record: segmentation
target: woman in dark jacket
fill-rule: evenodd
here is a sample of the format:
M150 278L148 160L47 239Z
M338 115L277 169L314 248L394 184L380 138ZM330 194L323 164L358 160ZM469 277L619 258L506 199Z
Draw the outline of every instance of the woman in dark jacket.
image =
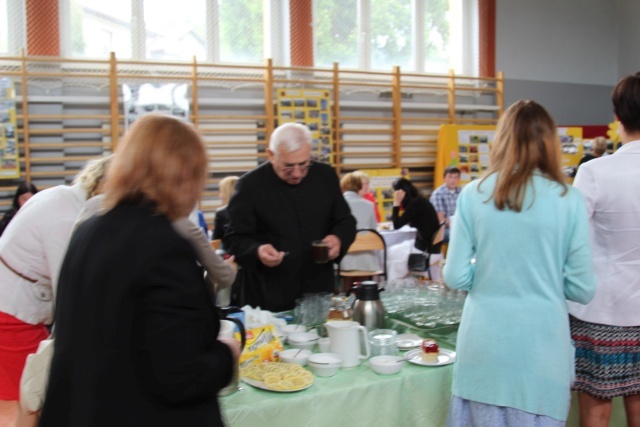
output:
M38 191L34 184L26 182L21 182L18 186L15 194L13 199L12 208L8 211L5 214L0 221L0 235L2 235L4 231L10 222L23 204L32 196L38 192Z
M137 120L125 137L109 168L105 185L104 214L92 217L78 227L70 242L61 270L56 304L55 325L56 341L48 388L39 427L160 426L223 426L217 398L218 391L229 383L232 376L234 359L239 356L239 344L234 340L218 338L219 322L192 245L175 231L171 224L175 219L187 216L200 196L204 183L207 164L205 149L200 136L191 125L167 116L150 115Z
M394 228L397 229L407 224L417 229L417 234L415 242L415 247L421 251L433 253L435 248L431 248L431 241L434 234L438 228L439 223L436 211L429 201L421 195L415 186L408 180L404 178L399 178L392 184L395 191L392 214ZM404 211L400 216L400 210L401 206Z

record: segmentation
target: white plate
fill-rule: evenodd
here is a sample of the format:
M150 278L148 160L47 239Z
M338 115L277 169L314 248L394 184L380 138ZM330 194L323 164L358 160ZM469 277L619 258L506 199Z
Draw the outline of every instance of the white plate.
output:
M455 361L456 353L451 350L440 348L438 357L436 361L432 362L427 362L422 359L422 350L420 349L410 351L405 354L405 356L409 362L415 364L425 366L441 366L450 364Z
M397 347L401 350L405 350L415 348L421 345L423 338L415 334L410 334L404 333L406 334L401 334L397 336Z
M300 391L309 388L313 383L303 387L297 389L287 390L278 390L271 388L267 386L261 381L252 379L245 377L241 377L242 381L254 387L265 390L274 392L287 393Z

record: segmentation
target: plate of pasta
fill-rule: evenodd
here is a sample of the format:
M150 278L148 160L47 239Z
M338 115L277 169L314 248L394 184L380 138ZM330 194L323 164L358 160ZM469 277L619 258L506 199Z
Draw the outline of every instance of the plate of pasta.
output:
M265 390L277 392L297 392L308 388L314 383L314 377L312 373L301 366L293 363L271 362L265 363L255 363L240 369L241 380L251 386Z

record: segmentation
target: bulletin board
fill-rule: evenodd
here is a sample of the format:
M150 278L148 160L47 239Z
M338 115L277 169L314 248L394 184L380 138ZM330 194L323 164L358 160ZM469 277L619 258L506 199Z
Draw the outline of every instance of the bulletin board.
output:
M561 145L562 153L562 167L568 183L572 183L576 173L579 162L583 156L583 129L580 127L558 127L558 134Z
M407 169L393 168L391 169L372 169L360 170L369 176L370 182L370 190L374 193L378 209L381 214L381 221L390 221L392 218L392 212L394 196L394 192L391 184L397 179L403 177L409 180L409 174Z
M12 179L19 178L20 174L20 170L18 158L18 146L15 92L13 81L7 78L0 78L0 179Z
M277 113L278 125L290 122L296 122L307 126L312 134L312 146L311 159L333 165L331 124L330 95L329 90L299 89L278 89L277 94Z
M443 173L445 168L449 166L455 166L461 170L460 187L480 177L489 166L489 155L495 132L495 126L489 125L476 126L472 125L442 125L439 131L437 160L434 175L434 190L444 183ZM578 127L558 127L558 135L562 151L562 165L563 171L567 177L567 182L572 183L579 162L583 155L582 128Z
M454 166L461 169L460 186L480 177L489 165L489 156L490 146L493 141L496 126L490 125L441 125L439 132L437 146L437 157L434 175L434 190L444 183L443 175L445 168L449 166Z

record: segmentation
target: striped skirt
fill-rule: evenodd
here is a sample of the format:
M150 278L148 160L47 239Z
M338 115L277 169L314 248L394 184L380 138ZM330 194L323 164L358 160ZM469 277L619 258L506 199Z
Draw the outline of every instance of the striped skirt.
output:
M576 380L572 387L574 391L584 392L594 397L602 399L610 399L617 396L624 396L640 393L640 326L625 327L604 325L586 322L570 316L571 335L576 347L575 363L576 369Z

